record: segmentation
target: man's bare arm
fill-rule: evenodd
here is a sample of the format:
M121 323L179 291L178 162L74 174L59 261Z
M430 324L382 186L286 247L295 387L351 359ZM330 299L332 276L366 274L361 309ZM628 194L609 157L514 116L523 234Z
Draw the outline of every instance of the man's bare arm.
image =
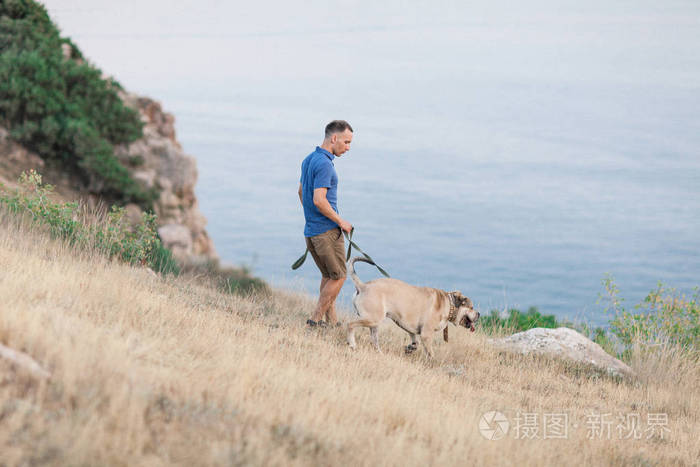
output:
M318 188L314 190L313 199L314 204L322 214L340 226L343 231L350 232L352 228L351 224L343 219L335 212L326 198L327 188Z
M298 193L300 201L303 207L302 187L302 184L300 182L299 187Z

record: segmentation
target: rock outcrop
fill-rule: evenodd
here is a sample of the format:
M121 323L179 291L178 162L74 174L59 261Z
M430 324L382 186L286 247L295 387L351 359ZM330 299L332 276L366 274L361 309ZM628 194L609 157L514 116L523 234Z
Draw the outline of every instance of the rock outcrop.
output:
M576 361L590 364L600 368L613 375L620 376L630 376L634 374L633 370L624 363L605 352L602 347L571 328L560 327L555 329L534 328L524 332L517 333L505 338L489 339L491 343L499 348L524 354L537 354L570 359Z
M197 177L196 161L192 156L186 155L175 137L174 116L163 111L160 103L148 98L126 93L119 93L125 104L139 111L144 126L142 138L128 145L123 145L115 147L115 153L129 170L132 177L146 189L156 188L160 197L154 202L154 210L158 218L159 227L158 232L164 244L179 261L196 265L218 261L213 242L205 230L206 220L199 210L195 192ZM128 205L127 211L134 217L141 215L137 205Z
M219 259L212 240L205 230L206 219L199 210L195 192L197 177L196 159L186 154L175 137L174 116L163 111L159 103L151 99L126 93L119 93L125 104L137 110L144 124L143 137L128 145L115 146L115 153L136 181L145 189L155 188L159 194L153 206L158 219L158 232L165 247L171 250L175 258L182 263L197 266L214 263L218 264ZM5 128L0 127L0 182L9 188L16 186L19 175L24 171L34 169L43 174L45 182L54 185L58 196L67 200L84 199L90 206L99 203L99 193L84 192L67 173L51 170L39 156L13 141ZM126 205L127 216L134 221L140 219L141 211L136 204Z
M144 125L142 138L128 145L115 146L115 154L129 171L132 178L147 190L154 189L160 194L153 207L158 219L158 232L165 247L171 250L174 257L182 263L199 266L213 263L217 265L219 260L212 241L205 230L206 220L199 210L194 190L197 179L196 159L185 154L175 136L175 116L163 111L160 103L148 98L118 90L119 96L126 105L138 111ZM44 175L44 182L55 186L57 197L69 200L83 199L90 207L100 203L100 193L90 193L59 167L46 167L42 158L12 141L7 130L0 126L0 182L10 188L16 186L17 179L23 171L34 169ZM63 43L61 49L64 59L83 63L79 53L69 43ZM126 206L127 214L132 221L139 221L141 212L136 204ZM52 172L46 175L44 168Z

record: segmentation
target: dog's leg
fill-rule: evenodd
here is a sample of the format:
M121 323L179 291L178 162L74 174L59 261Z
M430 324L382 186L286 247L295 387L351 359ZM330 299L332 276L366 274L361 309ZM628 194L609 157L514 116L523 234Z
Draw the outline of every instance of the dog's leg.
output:
M411 338L411 344L405 347L405 352L406 354L410 354L417 350L417 341L416 334L414 333L409 333Z
M378 352L381 353L381 350L379 346L378 339L378 328L377 326L373 326L369 328L370 332L370 336L371 340L375 347Z
M382 302L372 298L371 293L370 295L359 293L353 300L353 305L361 318L349 322L347 326L347 341L352 350L356 347L354 332L355 327L361 326L370 328L370 337L375 347L380 351L378 341L377 328L386 316Z
M424 349L429 358L432 359L433 357L432 349L431 348L432 334L424 331L422 331L420 335L422 344L423 344Z
M348 322L347 327L347 336L346 336L349 347L354 350L356 347L356 343L354 335L354 323L356 322L352 321L354 322Z
M348 322L347 327L347 341L351 349L355 349L356 345L354 333L355 333L355 327L376 327L378 323L376 323L372 320L366 319L359 319L354 321Z

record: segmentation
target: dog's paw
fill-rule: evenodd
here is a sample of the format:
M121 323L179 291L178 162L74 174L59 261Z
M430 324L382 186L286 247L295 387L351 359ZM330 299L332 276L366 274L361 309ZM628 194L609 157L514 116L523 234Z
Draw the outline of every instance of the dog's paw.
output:
M404 347L404 349L406 354L410 354L417 350L417 344L413 343Z

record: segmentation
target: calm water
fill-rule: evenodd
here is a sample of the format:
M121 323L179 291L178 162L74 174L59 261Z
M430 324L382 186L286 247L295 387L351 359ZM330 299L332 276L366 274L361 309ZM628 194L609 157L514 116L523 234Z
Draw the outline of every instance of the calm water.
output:
M444 2L409 9L396 2L354 2L334 10L320 2L302 7L271 2L243 8L214 2L186 3L172 11L162 2L148 2L140 10L94 1L79 9L64 1L48 1L49 11L92 60L130 89L157 98L176 115L178 136L187 152L197 157L200 174L197 194L219 254L225 262L250 265L254 273L277 285L315 291L319 276L311 259L296 273L288 267L304 251L303 216L296 193L301 160L320 142L323 125L332 118L346 118L356 130L352 150L337 161L340 213L357 227L355 240L395 277L417 284L462 291L483 309L537 306L544 312L601 323L606 320L596 302L605 273L612 273L628 303L636 303L660 281L687 291L700 284L700 7L696 1L591 3L538 1L527 7L478 2L460 5ZM375 270L361 264L357 267L363 279L378 277ZM347 303L353 287L347 284L341 298Z

